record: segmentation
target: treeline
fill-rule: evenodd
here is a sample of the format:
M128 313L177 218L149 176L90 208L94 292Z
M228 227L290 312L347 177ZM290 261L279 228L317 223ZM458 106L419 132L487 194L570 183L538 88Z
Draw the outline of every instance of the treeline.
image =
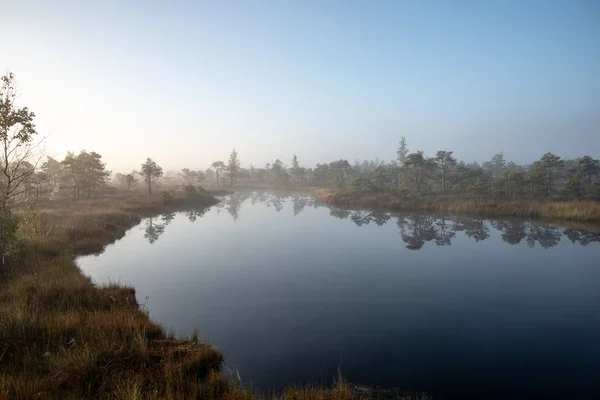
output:
M397 151L397 159L389 162L375 160L350 163L343 159L317 165L313 168L302 167L294 154L288 168L279 158L261 168L243 168L235 148L227 163L215 160L207 170L183 169L175 175L164 176L163 168L149 158L140 166L140 170L126 174L116 173L112 181L113 185L128 192L141 187L152 195L152 189L158 182L167 188L180 187L187 188L205 185L230 186L237 184L254 184L288 188L305 186L334 188L359 194L393 194L407 199L433 195L473 199L479 203L501 200L541 199L546 200L600 200L600 161L589 156L567 160L548 152L532 164L520 165L506 160L500 152L484 163L458 161L451 151L439 151L432 157L428 157L421 151L410 153L403 138ZM96 196L107 189L111 176L100 154L83 150L78 154L70 152L61 162L49 156L37 169L25 161L19 169L32 171L23 180L18 198L29 200L56 198L86 199Z
M298 158L294 155L288 168L278 159L262 168L241 168L235 152L236 164L232 175L230 165L218 160L204 173L205 180L220 184L225 176L230 184L237 182L266 183L277 186L313 186L334 188L362 194L390 193L405 198L411 198L434 195L467 198L483 203L488 201L533 199L556 200L577 199L600 200L600 161L589 156L572 159L564 159L552 153L544 153L540 159L530 164L521 165L505 160L502 153L495 154L490 160L482 163L458 161L450 150L440 150L433 156L426 156L423 151L410 152L406 143L406 138L402 138L397 150L397 159L389 162L379 161L356 161L352 164L344 159L316 165L315 169L300 166Z
M20 168L22 178L19 182L19 191L10 194L12 202L67 198L75 200L94 198L108 190L112 173L108 170L99 153L83 150L77 154L69 151L64 159L59 161L49 156L43 161L38 163L39 168L27 161L22 161ZM117 173L114 177L118 185L130 191L137 187L141 179L150 194L157 179L163 175L162 167L149 158L141 165L140 170L128 174ZM4 180L0 179L0 186L6 187L6 176Z

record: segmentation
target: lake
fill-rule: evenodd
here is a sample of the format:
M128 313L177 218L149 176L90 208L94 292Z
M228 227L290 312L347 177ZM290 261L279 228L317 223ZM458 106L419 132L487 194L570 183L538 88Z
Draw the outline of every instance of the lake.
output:
M191 335L194 329L226 354L226 367L259 388L279 389L289 383L311 381L331 383L339 367L346 378L357 385L392 387L433 394L435 399L483 398L591 398L600 393L600 233L592 228L516 220L482 220L477 218L350 211L327 207L311 196L263 192L241 192L224 198L221 203L204 212L183 212L147 219L98 256L79 257L78 266L97 283L118 282L136 287L138 300L147 307L152 318L179 336Z

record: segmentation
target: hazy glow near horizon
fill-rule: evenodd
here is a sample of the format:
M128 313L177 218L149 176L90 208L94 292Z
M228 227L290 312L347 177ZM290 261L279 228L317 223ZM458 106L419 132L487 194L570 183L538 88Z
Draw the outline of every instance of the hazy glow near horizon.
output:
M453 150L459 159L483 161L502 150L506 158L524 163L537 159L547 150L568 158L589 154L600 157L600 3L593 1L401 1L238 1L161 3L132 2L22 1L2 5L0 33L4 39L0 53L0 67L17 75L22 102L36 112L39 131L48 137L49 154L61 157L69 150L95 150L103 155L108 168L116 172L134 170L148 156L168 169L205 168L214 160L225 160L235 146L243 165L261 166L278 158L288 164L294 152L304 166L336 159L394 159L399 136L406 136L410 150Z

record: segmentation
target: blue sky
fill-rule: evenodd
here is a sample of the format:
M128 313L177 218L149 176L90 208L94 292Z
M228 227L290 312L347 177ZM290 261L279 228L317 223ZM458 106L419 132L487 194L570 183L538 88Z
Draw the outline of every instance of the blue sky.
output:
M406 136L410 148L432 154L439 150L453 150L460 159L483 162L499 151L518 163L530 162L549 150L567 158L588 154L600 156L600 1L316 1L97 2L21 0L1 3L0 34L5 38L0 49L0 67L17 74L22 101L37 113L39 131L48 136L49 153L60 157L68 150L92 149L103 154L109 168L117 171L135 169L148 155L168 169L207 167L213 160L226 159L232 147L238 150L243 164L260 166L279 158L288 164L294 152L305 166L337 159L393 159L399 137Z

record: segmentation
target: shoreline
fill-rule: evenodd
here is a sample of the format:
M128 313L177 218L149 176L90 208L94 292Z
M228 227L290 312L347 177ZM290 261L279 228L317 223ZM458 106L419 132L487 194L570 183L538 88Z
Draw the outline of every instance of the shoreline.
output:
M100 253L107 246L121 238L144 218L194 209L203 210L219 202L206 191L191 195L178 191L167 197L135 195L76 201L53 201L42 205L40 210L21 208L14 211L22 222L20 247L9 256L7 264L0 269L0 398L61 398L70 399L93 398L206 399L271 399L275 393L264 394L229 381L222 373L224 355L210 344L202 341L195 332L190 338L171 338L160 324L152 320L136 299L135 288L117 283L96 286L79 268L76 261L78 256ZM286 398L305 399L355 399L364 397L340 375L332 387L310 385L288 386L280 395Z
M592 201L568 202L505 202L494 204L479 205L474 200L461 200L453 198L433 197L418 199L402 199L391 194L365 194L341 192L326 188L315 188L312 192L322 203L336 207L347 207L380 211L401 212L447 213L468 216L477 216L486 218L505 217L524 219L570 222L600 223L600 203Z
M234 390L218 373L225 356L209 344L200 341L196 335L189 339L177 339L169 336L159 324L153 321L137 302L134 288L118 284L96 285L77 267L76 258L83 255L96 254L122 237L145 217L193 209L205 209L219 202L208 194L187 195L178 193L167 199L158 196L150 197L109 198L75 202L51 202L35 215L23 208L15 212L24 223L23 242L10 256L6 265L1 268L0 314L3 323L0 330L1 352L0 394L9 398L103 398L113 396L153 398L218 398Z

